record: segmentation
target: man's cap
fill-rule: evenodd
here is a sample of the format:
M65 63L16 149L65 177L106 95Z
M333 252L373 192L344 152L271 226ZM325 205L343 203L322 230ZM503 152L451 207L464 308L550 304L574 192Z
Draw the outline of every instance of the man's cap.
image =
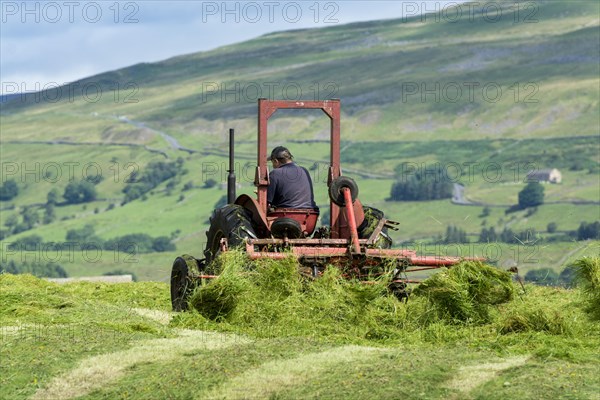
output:
M282 146L278 146L273 149L269 158L269 160L278 159L293 159L293 156L286 147Z

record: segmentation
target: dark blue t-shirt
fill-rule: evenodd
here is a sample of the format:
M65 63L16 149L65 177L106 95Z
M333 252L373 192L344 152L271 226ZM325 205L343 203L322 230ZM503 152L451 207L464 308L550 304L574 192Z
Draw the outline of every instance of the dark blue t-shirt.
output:
M282 208L317 209L316 205L314 201L314 197L312 183L309 172L304 168L292 162L281 166L271 171L269 175L270 182L268 187L267 196L268 203L274 208Z

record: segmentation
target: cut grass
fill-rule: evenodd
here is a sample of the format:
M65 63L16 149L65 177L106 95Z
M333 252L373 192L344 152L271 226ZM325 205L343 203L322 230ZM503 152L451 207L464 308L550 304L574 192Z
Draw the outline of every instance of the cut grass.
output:
M136 365L151 362L162 362L178 358L185 353L197 351L203 349L219 349L237 345L245 341L241 338L231 335L226 338L220 334L185 330L179 332L179 338L155 339L144 341L138 341L134 346L122 351L100 355L85 359L67 374L56 377L45 387L37 391L31 399L35 400L52 399L69 399L86 395L91 392L112 383L122 377L128 369Z
M76 283L62 286L27 275L0 274L0 323L1 329L0 356L3 372L0 376L0 398L26 398L55 376L72 368L83 358L127 349L133 342L174 335L165 326L141 316L133 310L135 303L139 307L157 307L164 299L154 282L132 286L128 284ZM153 294L162 298L157 302Z
M220 261L223 272L220 277L197 289L190 301L200 314L190 313L177 315L173 320L174 326L220 329L261 337L303 336L326 337L336 341L359 343L395 343L399 340L442 342L462 340L466 332L451 326L481 326L483 330L490 329L500 335L515 333L541 332L551 335L577 336L582 324L576 320L579 312L572 306L560 308L553 302L539 302L539 290L545 290L557 296L567 291L552 288L544 289L528 286L533 295L519 292L519 298L515 300L517 291L509 273L477 262L465 262L435 274L418 286L407 304L402 303L387 291L387 281L385 276L372 286L344 279L336 268L328 268L322 277L313 282L307 282L298 273L298 266L292 256L283 262L268 261L250 262L240 253L230 252L223 255Z
M265 363L256 368L241 374L228 381L223 385L217 387L207 394L203 394L202 398L210 399L271 398L275 397L279 394L297 386L310 385L312 381L319 378L319 376L326 373L339 364L351 364L368 360L375 361L378 354L384 353L386 349L352 345L338 347L321 352L311 353L297 357Z
M464 262L456 266L438 272L417 287L414 294L426 297L429 303L433 308L439 319L473 323L485 323L490 321L490 306L509 302L514 296L515 290L510 273L483 264L479 262Z
M166 284L135 283L112 285L83 282L61 286L28 276L0 275L1 355L3 368L11 372L0 375L0 396L7 399L49 395L67 397L79 395L89 399L112 398L236 398L245 397L362 399L367 398L510 398L537 399L540 392L577 399L592 399L598 389L597 372L600 365L600 323L585 317L586 299L577 291L527 285L525 291L506 303L490 305L489 322L459 322L435 312L425 297L413 295L405 305L377 289L342 279L333 272L310 284L297 279L291 272L296 266L292 258L282 263L269 262L248 270L249 262L232 252L222 259L224 269L236 262L238 272L229 278L242 276L248 283L230 313L214 321L194 311L176 314L169 323L169 290ZM501 330L516 315L528 317L530 310L541 310L566 330L539 329L543 324L526 329ZM204 329L182 335L181 327ZM244 333L243 338L230 332Z
M571 267L574 271L577 279L587 302L586 310L593 319L600 320L600 257L584 257L574 262Z

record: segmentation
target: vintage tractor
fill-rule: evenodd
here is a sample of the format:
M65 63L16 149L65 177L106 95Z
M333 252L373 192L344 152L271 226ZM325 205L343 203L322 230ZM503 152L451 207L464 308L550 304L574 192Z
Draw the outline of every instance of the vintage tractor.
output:
M267 258L281 259L294 255L298 259L302 274L312 278L319 278L327 265L334 265L342 269L345 276L366 281L391 269L393 276L389 289L401 299L408 295L407 283L415 282L408 279L406 273L454 265L462 260L456 257L430 257L418 256L415 251L403 249L391 249L392 241L387 233L388 229L397 230L399 224L385 218L383 213L377 209L362 205L358 197L358 187L354 180L343 175L340 163L340 103L339 99L320 101L286 101L258 99L258 144L257 165L255 173L256 198L243 194L236 198L233 153L233 130L230 130L230 151L228 185L228 204L214 211L210 219L206 248L202 260L186 254L175 259L171 275L171 298L173 309L178 311L187 309L187 300L193 289L203 282L217 277L211 264L219 254L235 247L241 247L251 259ZM330 161L328 171L328 189L330 201L330 226L316 228L319 211L301 209L281 209L269 210L267 202L267 190L269 183L269 171L267 165L267 125L269 118L279 109L321 109L330 119Z

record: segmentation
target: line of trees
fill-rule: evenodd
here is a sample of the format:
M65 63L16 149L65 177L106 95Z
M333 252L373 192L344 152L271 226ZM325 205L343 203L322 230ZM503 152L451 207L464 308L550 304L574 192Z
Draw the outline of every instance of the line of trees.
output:
M494 227L486 228L482 228L478 240L481 243L499 242L510 243L524 243L541 240L548 241L571 241L575 240L579 241L591 239L596 240L600 240L600 221L594 222L582 222L577 230L570 231L565 234L543 238L541 237L539 232L532 228L517 232L512 231L510 228L504 228L502 232L497 233ZM549 223L546 230L550 233L556 232L557 226L555 223Z
M504 228L501 232L497 233L494 227L486 228L482 228L478 238L476 242L483 243L491 243L498 242L514 244L519 243L530 243L540 241L569 241L578 240L578 241L591 239L596 240L600 240L600 220L592 223L582 222L577 230L570 231L566 234L555 236L557 235L543 238L538 231L532 228L528 228L524 230L516 232L509 228ZM452 225L448 225L444 235L439 235L434 242L443 244L458 243L469 243L466 231L459 227ZM556 232L556 223L548 223L548 232Z
M64 268L58 264L50 262L46 263L36 262L21 262L17 263L13 260L9 260L7 261L0 261L0 273L23 274L28 273L38 277L59 278L66 278L68 275Z
M559 274L555 271L549 268L544 268L529 270L525 275L524 280L542 286L554 286L573 287L575 282L575 274L573 269L569 266L567 267Z
M153 161L148 164L141 175L136 172L132 173L127 184L123 189L123 193L125 194L124 203L129 202L141 197L145 194L164 182L175 177L179 174L184 175L187 171L183 168L184 160L180 156L176 161L171 162L163 161Z
M67 231L65 243L44 243L42 237L38 235L30 235L19 239L9 244L7 249L14 250L19 250L34 251L45 245L52 246L53 249L65 248L67 250L93 245L94 247L106 250L125 252L129 254L135 253L136 254L158 252L170 252L176 250L176 245L172 242L172 238L165 236L153 237L145 233L129 234L106 240L99 238L95 233L94 227L88 224L82 228Z
M505 243L527 243L539 239L539 234L535 229L529 228L519 232L515 232L508 228L504 228L503 231L498 234L493 226L487 229L482 227L478 240L479 243L504 242Z
M409 171L405 164L401 164L395 168L400 177L391 187L390 201L409 201L432 200L451 198L453 191L453 183L448 176L445 170L438 165L426 170Z

